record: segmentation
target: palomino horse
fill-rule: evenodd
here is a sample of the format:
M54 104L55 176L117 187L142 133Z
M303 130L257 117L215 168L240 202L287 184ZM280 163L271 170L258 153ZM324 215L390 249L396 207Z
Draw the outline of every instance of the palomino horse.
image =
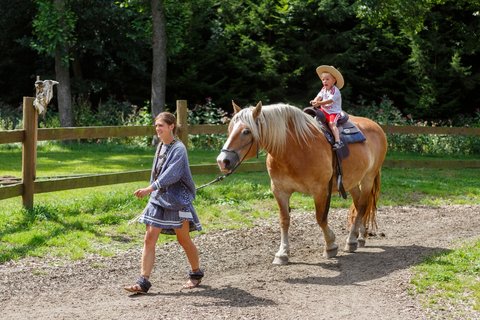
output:
M273 264L288 264L289 244L288 232L290 224L290 211L289 202L293 191L313 195L316 213L316 220L323 232L325 243L324 257L330 258L337 255L338 247L335 241L335 235L328 225L328 215L331 191L338 191L335 181L334 153L315 119L298 108L285 104L263 105L259 102L256 107L242 109L233 103L235 114L228 127L229 135L217 159L220 170L225 173L231 172L244 160L254 157L261 148L268 153L266 164L271 180L271 188L279 206L280 214L281 240L280 247L273 260ZM353 200L349 214L349 233L346 241L345 252L355 252L359 245L364 247L367 227L371 226L376 227L376 203L379 197L381 168L386 154L387 144L385 134L379 125L370 119L351 116L350 120L356 124L366 137L366 141L349 145L350 152L348 157L343 160L343 185L346 191L350 193Z

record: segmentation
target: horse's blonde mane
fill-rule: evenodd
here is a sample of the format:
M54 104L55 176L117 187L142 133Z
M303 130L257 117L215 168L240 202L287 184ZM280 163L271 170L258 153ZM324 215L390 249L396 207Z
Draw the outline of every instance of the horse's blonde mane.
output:
M298 108L287 104L280 103L278 104L266 105L262 107L260 115L254 120L252 112L254 107L243 109L232 118L231 125L240 121L249 127L254 138L267 152L276 154L284 152L288 135L290 135L297 141L306 144L313 135L319 131L317 122L311 117Z

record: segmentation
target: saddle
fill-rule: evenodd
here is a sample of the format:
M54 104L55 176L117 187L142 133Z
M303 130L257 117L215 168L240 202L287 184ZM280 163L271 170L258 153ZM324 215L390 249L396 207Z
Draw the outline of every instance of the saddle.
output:
M343 186L342 179L342 175L341 160L347 158L349 154L348 144L356 143L365 141L366 138L359 128L354 123L349 120L349 115L342 111L339 120L337 121L337 125L340 135L340 139L343 143L342 147L334 150L336 155L337 186L343 198L346 199L346 193ZM335 140L333 135L326 121L325 115L320 109L313 107L308 107L303 109L303 111L316 119L320 125L320 127L330 145L333 147Z
M353 122L349 120L349 115L342 110L339 120L337 122L337 126L340 134L340 138L342 142L346 145L353 143L362 142L366 140L365 136L357 126ZM328 141L332 146L335 142L333 135L330 130L326 121L325 115L323 113L320 109L313 107L308 107L302 110L308 114L315 118L319 123L321 129ZM348 147L346 153L342 158L346 158L348 155Z

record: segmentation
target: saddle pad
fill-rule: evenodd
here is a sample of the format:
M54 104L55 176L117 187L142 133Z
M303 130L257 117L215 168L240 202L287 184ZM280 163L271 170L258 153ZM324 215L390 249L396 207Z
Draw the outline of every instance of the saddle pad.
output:
M339 127L340 135L341 140L346 144L356 143L358 142L362 142L366 140L366 138L362 132L361 132L354 124L353 127ZM325 125L321 125L321 128L325 136L329 142L329 143L333 145L335 141L334 140L333 136L330 131Z
M357 126L350 121L347 121L347 122L340 126L339 128L341 140L348 144L350 143L361 142L365 141L366 139L362 132L359 130Z

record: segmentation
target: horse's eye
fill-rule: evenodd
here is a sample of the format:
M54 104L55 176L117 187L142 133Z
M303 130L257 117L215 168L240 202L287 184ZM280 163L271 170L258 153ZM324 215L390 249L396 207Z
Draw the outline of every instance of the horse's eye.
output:
M242 134L247 135L249 135L251 131L249 130L251 129L246 128L244 130L243 128Z

